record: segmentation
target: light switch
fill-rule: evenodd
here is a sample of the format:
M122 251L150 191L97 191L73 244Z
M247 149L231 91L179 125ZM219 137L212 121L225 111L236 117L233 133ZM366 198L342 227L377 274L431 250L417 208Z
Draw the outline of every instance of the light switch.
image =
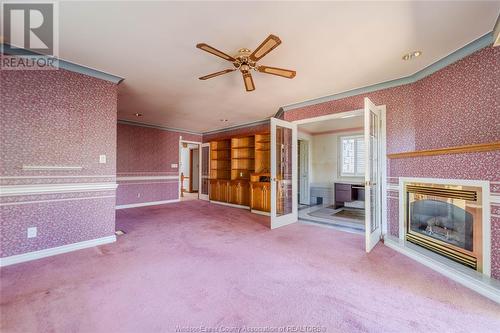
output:
M171 164L171 168L178 168L178 164Z
M100 155L99 158L99 163L101 164L105 164L107 160L106 155Z
M37 237L37 227L28 227L27 232L27 238L32 238Z

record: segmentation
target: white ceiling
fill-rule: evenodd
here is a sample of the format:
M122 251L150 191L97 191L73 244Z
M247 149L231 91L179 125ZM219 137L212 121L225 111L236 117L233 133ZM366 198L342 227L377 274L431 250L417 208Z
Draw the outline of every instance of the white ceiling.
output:
M302 124L298 125L298 129L306 132L310 134L327 132L328 131L332 131L350 129L364 127L364 116L353 116L355 117L342 118L338 118L320 121Z
M500 2L455 1L451 2L232 2L93 2L71 2L60 2L60 54L61 58L124 77L119 93L119 118L164 126L200 131L206 131L262 119L273 115L282 106L410 75L492 30L500 8ZM243 47L254 49L270 33L278 35L282 41L281 45L261 60L261 64L297 70L297 77L291 80L261 73L253 73L256 91L249 93L245 91L241 76L236 72L205 81L197 80L200 76L231 67L230 63L195 48L196 43L204 42L230 54ZM406 63L400 59L403 54L413 50L423 50L423 56ZM145 115L139 119L134 116L137 111ZM219 119L229 119L225 124Z

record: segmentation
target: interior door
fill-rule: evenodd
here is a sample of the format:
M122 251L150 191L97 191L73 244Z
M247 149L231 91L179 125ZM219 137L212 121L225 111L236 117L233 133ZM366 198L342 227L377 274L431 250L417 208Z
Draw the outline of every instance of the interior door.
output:
M297 177L297 125L289 122L274 118L271 118L271 228L275 228L292 223L297 222L298 218Z
M380 112L378 107L367 98L364 98L364 131L365 153L365 228L366 252L370 252L380 240L382 235L381 220L380 181L379 162L379 158L380 151L379 147L380 135Z
M309 180L308 176L309 172L308 165L309 167L309 142L305 140L299 140L299 171L300 169L299 176L299 200L300 204L310 205L309 186Z
M200 164L200 176L201 184L199 192L199 199L209 200L209 188L210 158L210 143L205 143L201 145L200 156L201 163Z

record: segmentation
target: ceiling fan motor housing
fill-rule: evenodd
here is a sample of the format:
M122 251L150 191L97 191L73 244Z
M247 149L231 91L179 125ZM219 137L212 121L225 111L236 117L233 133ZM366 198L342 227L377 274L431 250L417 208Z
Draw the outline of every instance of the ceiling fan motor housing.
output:
M238 50L238 54L237 54L233 57L237 60L232 64L243 73L247 72L252 69L256 70L256 62L252 61L249 57L251 55L252 51L246 48L242 48Z

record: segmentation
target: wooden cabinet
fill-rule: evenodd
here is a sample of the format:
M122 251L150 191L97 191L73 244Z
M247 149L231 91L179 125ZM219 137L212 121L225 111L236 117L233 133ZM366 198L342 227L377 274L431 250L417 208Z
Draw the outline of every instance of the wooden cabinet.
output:
M269 212L270 210L270 185L269 181L270 157L270 140L269 133L263 133L254 135L237 137L210 142L210 165L209 198L212 201L216 201L228 203L236 205L250 207L255 210Z
M224 202L228 202L229 194L229 182L230 181L226 180L210 179L209 195L209 199L211 200Z
M229 189L229 198L228 202L234 204L245 206L249 206L249 199L250 195L249 190L249 182L244 180L234 180L230 182Z
M250 205L251 209L266 212L270 212L271 199L270 194L270 182L251 182L251 200Z

